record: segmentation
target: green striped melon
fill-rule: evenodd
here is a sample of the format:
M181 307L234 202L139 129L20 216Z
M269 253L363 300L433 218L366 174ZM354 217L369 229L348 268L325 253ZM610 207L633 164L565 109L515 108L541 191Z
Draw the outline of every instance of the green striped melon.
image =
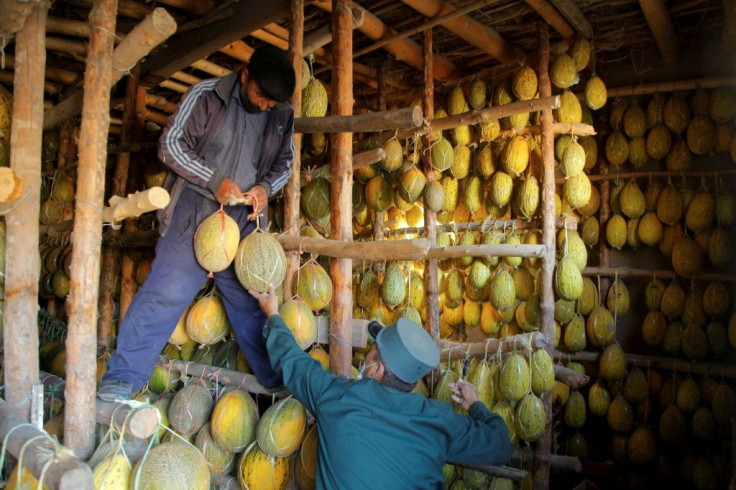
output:
M204 269L211 273L223 271L233 262L240 238L240 230L235 220L226 214L223 210L219 210L202 221L195 232L194 241L194 250L197 261Z
M317 337L317 324L315 316L308 306L303 300L297 299L291 299L283 303L279 308L279 312L286 325L292 333L300 348L304 350L314 343Z
M117 490L128 490L131 471L131 464L126 456L124 452L120 451L112 456L105 458L94 467L93 473L94 489Z
M203 455L212 476L226 475L231 471L234 465L235 454L232 452L216 443L210 431L211 423L207 422L198 432L195 441L195 445Z
M215 294L211 294L203 297L196 302L190 309L186 321L186 332L192 340L204 345L211 345L220 341L226 336L230 329L230 325L224 305L219 296Z
M332 293L332 282L326 271L317 262L311 261L306 263L300 268L298 273L297 290L299 296L307 305L313 311L319 311L328 305L331 299Z
M239 245L235 261L235 268L238 279L246 290L264 293L268 290L268 284L272 284L276 288L283 282L286 271L286 258L284 250L276 238L270 234L258 229L242 239Z
M181 441L171 441L156 446L135 465L130 476L130 487L139 490L157 490L183 488L190 490L208 490L210 485L210 473L204 458L198 449L192 445Z
M256 427L258 420L258 410L251 396L245 391L241 389L233 389L223 394L217 402L212 413L210 430L213 438L218 445L234 453L242 450L255 439Z
M170 403L168 410L168 416L171 427L181 434L187 436L192 436L209 420L213 410L214 402L208 388L203 381L197 381L185 386L176 393Z
M289 481L291 473L290 458L284 458L271 456L261 450L259 446L254 442L242 455L238 465L237 475L241 488L246 489L271 490L281 490L285 489Z
M306 431L306 412L302 404L294 398L288 397L274 404L266 410L257 427L257 438L258 444L263 451L272 456L281 457L287 457L299 449Z

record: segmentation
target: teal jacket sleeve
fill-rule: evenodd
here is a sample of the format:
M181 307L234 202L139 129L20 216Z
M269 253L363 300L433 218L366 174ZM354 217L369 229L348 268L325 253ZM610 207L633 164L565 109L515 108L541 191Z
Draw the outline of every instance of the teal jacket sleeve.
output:
M513 446L509 438L508 429L505 422L499 415L491 413L482 402L476 401L469 409L467 417L458 414L459 419L455 428L455 434L448 455L449 462L459 464L490 465L503 465L507 463L513 452Z
M289 392L314 414L315 414L319 398L335 380L337 376L322 368L321 364L300 348L280 315L274 315L268 318L263 331L267 349L273 369L282 376L285 385Z

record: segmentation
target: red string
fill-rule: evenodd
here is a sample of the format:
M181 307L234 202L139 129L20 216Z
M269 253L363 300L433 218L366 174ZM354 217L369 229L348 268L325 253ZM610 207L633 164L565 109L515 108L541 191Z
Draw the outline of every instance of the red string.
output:
M244 192L243 195L245 197L251 197L252 202L253 212L252 214L248 215L248 218L252 220L256 219L259 215L258 208L258 200L255 194L251 192Z

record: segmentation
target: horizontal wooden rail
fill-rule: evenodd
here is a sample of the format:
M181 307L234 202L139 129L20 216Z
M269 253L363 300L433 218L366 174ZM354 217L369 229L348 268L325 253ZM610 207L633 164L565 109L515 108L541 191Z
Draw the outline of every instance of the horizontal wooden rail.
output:
M626 267L586 267L582 270L582 274L587 276L626 277L639 277L650 278L655 276L661 279L671 279L679 276L674 271L666 269L659 270L649 269L641 269ZM732 274L708 273L699 273L691 278L685 278L688 280L692 279L698 281L711 281L736 282L736 275Z
M536 331L529 333L525 333L499 339L493 338L489 338L484 341L471 343L450 341L451 340L441 339L437 342L440 349L440 360L443 362L453 359L481 357L490 356L501 350L502 353L512 351L515 349L536 349L545 348L550 344L540 332Z
M294 118L294 133L309 133L322 132L326 133L349 132L373 132L399 129L404 130L414 129L420 127L423 121L423 113L420 106L413 106L395 110L380 112L374 112L345 116L303 117Z
M645 367L706 375L717 377L719 376L731 378L736 378L736 365L716 362L712 362L690 361L686 359L669 358L625 353L627 364ZM601 352L582 351L574 353L555 350L553 354L554 358L585 362L599 362Z
M429 249L425 259L441 259L467 257L483 257L490 256L505 257L509 256L516 257L530 257L543 258L545 255L546 245L518 244L479 244L477 245L438 247Z
M422 260L426 257L430 247L429 239L421 238L406 240L388 240L376 242L358 242L313 238L283 234L277 237L285 251L297 251L322 254L332 257L345 258L354 260L377 261Z
M671 92L685 90L695 90L699 88L705 89L723 86L736 86L736 77L717 77L711 78L692 79L676 81L661 82L621 87L615 87L607 88L607 94L609 98L614 97L628 96L648 94L663 92Z
M67 490L85 490L94 488L92 473L89 466L77 458L73 451L60 445L45 432L28 423L27 418L23 417L4 400L0 398L0 440L7 443L4 449L17 459L21 459L20 454L23 449L22 463L38 480L44 472L43 482L44 488Z
M529 220L489 220L477 222L444 224L437 226L437 232L448 231L465 231L470 230L474 231L507 230L511 229L518 230L527 230L532 229L541 231L542 221L537 219ZM384 230L384 236L423 234L426 228L422 227L406 227L408 228L388 229ZM578 225L578 221L577 217L566 216L562 217L557 217L555 227L561 229L577 229ZM361 233L358 237L372 236L372 232L368 233Z
M582 465L580 459L576 457L556 454L550 454L550 466L555 469L563 471L572 471L578 473L582 471ZM534 449L529 447L520 448L516 447L512 456L512 460L518 461L524 463L528 463L532 461L534 457Z
M593 126L583 123L565 123L557 122L552 124L552 129L554 134L570 134L580 136L591 136L597 134ZM508 139L515 135L541 135L541 126L537 125L532 125L516 130L504 130L499 134L499 138L504 139Z
M660 177L672 177L676 178L681 177L712 177L724 175L731 175L736 174L736 168L726 168L728 169L714 170L690 171L679 172L661 171L649 171L627 172L589 175L588 177L591 182L621 179ZM564 182L564 179L559 179L560 183Z

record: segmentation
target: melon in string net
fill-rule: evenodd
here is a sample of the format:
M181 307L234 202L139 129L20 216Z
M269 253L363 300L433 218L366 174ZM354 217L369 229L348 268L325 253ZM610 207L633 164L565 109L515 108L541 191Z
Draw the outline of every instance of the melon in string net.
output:
M208 277L212 277L213 273L226 269L233 261L238 248L240 236L240 230L235 220L226 214L222 205L219 210L201 222L195 233L194 240L194 250L197 261L203 268L209 272Z
M281 245L275 237L261 229L255 212L249 219L256 219L256 229L241 240L237 250L234 263L237 278L246 290L262 293L267 292L269 283L276 289L283 281L286 271L286 260L285 253ZM251 193L254 209L258 209L257 201Z

